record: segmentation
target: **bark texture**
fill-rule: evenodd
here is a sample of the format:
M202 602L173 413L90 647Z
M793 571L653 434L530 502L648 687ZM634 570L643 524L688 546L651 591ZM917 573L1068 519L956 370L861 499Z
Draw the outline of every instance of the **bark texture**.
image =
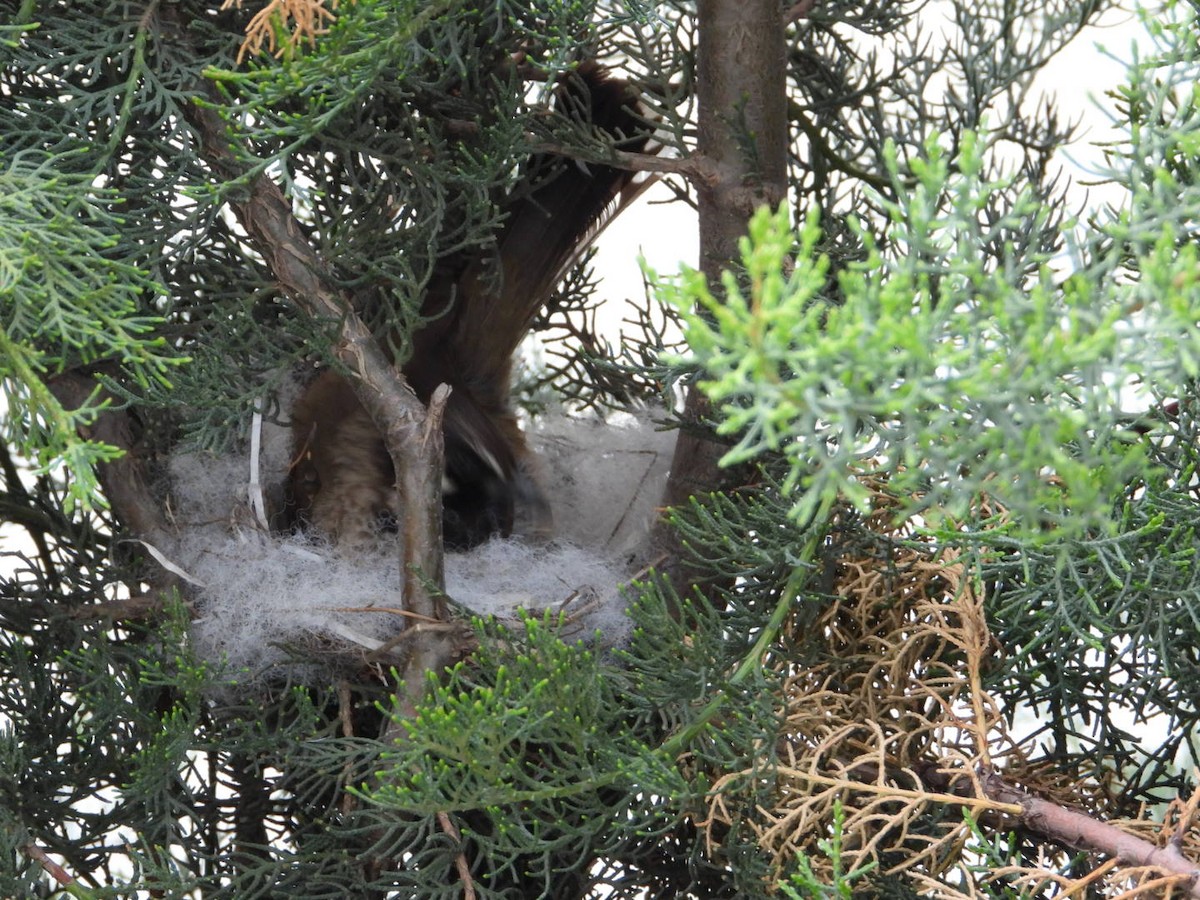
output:
M713 288L719 286L722 271L732 268L750 216L761 205L777 206L786 196L787 133L786 53L783 11L777 0L701 0L698 4L697 92L699 124L698 165L705 176L694 179L698 198L700 267ZM692 386L688 394L664 500L666 506L683 506L694 495L737 485L738 473L722 471L718 464L726 449L707 426L711 410L706 398ZM683 550L673 532L663 525L658 542L666 557L665 571L679 591L687 590L695 578L682 561Z

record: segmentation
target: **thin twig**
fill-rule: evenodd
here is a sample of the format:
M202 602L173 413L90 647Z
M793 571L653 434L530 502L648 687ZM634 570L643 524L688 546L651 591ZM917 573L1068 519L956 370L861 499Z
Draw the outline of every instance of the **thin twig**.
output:
M464 854L461 850L456 856L455 861L456 868L463 886L463 892L464 900L475 900L476 894L468 863ZM439 824L447 835L457 843L461 841L461 836L446 812L438 812L437 817Z
M1109 859L1083 877L1073 882L1050 900L1069 900L1069 898L1083 895L1089 885L1101 880L1120 864L1118 859Z
M340 679L338 687L339 716L344 737L354 738L354 731L352 713L353 698L349 682L345 679ZM357 799L353 793L343 789L341 805L341 811L343 815L349 815L357 806ZM343 785L349 784L352 768L352 760L348 758L342 769L342 781Z
M155 618L166 605L169 597L169 593L136 594L128 598L109 601L77 607L71 611L71 617L78 620L106 619L124 621L131 621Z
M409 626L398 634L381 644L367 653L365 658L367 662L374 662L383 658L393 650L402 645L421 636L453 634L462 630L461 626L451 622L437 622L433 624L417 624Z
M946 793L907 789L885 784L862 782L853 779L833 777L781 766L779 773L816 784L895 798L956 805L972 808L1006 813L1018 816L1024 814L1024 807L1020 803L1006 802L986 797L962 796Z
M29 843L20 848L28 857L39 863L43 870L50 874L66 893L79 898L90 898L94 895L83 886L59 864L50 859L42 848L33 843Z
M1189 896L1200 897L1200 865L1184 856L1173 843L1161 847L1084 813L1066 808L1034 796L1015 786L1008 784L994 772L983 779L986 796L1003 803L1018 805L1021 809L1020 818L1025 825L1049 838L1072 848L1109 855L1136 866L1152 866L1172 875L1190 877Z
M696 153L680 158L665 157L648 153L635 153L617 150L610 150L601 155L581 153L578 149L543 141L532 148L539 153L571 159L583 164L605 165L626 171L681 175L692 181L709 185L718 177L715 168L706 156Z
M443 624L441 620L433 617L427 616L402 608L390 606L369 606L347 607L337 606L333 607L320 607L331 612L358 613L385 613L404 617L417 622L436 625Z

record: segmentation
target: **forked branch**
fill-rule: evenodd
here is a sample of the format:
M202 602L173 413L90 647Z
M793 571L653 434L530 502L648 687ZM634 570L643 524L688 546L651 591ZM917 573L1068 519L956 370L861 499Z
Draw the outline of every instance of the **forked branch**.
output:
M443 568L442 562L440 488L442 468L441 413L446 399L444 391L435 394L427 411L397 369L391 364L316 250L308 243L283 191L259 167L251 172L234 151L226 125L216 107L216 95L209 89L211 103L193 102L188 118L200 137L201 151L218 179L241 184L241 191L231 192L229 203L248 236L274 274L283 291L299 311L315 320L339 322L339 334L332 350L350 371L356 395L383 434L397 474L397 486L406 499L407 513L403 528L404 607L414 614L436 618ZM440 642L434 653L413 654L424 662L409 683L418 682L426 667L438 668L449 659Z

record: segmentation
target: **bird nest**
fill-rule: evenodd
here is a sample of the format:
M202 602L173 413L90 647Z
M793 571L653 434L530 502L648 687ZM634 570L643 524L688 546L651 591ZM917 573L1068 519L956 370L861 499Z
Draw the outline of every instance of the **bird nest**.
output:
M382 535L376 544L346 552L317 535L273 531L269 524L287 472L292 438L288 428L257 421L253 438L242 451L220 455L179 451L169 461L171 505L176 538L172 547L155 548L164 563L188 583L194 614L192 641L200 658L220 665L232 680L243 682L285 676L294 680L328 679L330 667L367 661L393 665L404 651L406 639L420 629L462 627L446 623L415 622L405 611L401 590L400 553L395 535ZM624 643L630 628L621 587L645 562L645 540L665 479L673 435L657 429L650 415L606 422L549 417L532 429L531 438L542 462L547 493L553 498L557 537L546 543L496 538L466 552L448 553L445 562L445 596L461 622L475 615L514 620L524 614L555 613L566 631L609 646Z

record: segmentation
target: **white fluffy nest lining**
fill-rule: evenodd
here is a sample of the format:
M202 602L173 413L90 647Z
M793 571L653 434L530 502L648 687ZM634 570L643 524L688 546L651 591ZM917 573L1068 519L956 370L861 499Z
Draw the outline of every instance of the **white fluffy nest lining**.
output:
M201 658L224 664L229 675L243 681L284 674L301 679L319 677L331 661L358 649L358 657L381 649L402 630L399 553L394 541L384 542L374 551L342 557L317 541L295 536L271 536L253 524L251 460L256 458L264 485L279 484L286 473L290 442L288 430L265 423L250 452L222 456L179 452L170 461L171 490L178 528L178 544L165 550L172 564L192 582L196 617L192 630L193 645ZM446 557L446 591L454 607L466 613L514 620L520 611L562 613L571 634L611 647L624 643L630 631L621 586L647 559L646 539L665 480L675 434L659 430L649 415L606 422L555 417L534 428L530 437L544 465L543 479L552 500L557 538L546 546L501 539Z

